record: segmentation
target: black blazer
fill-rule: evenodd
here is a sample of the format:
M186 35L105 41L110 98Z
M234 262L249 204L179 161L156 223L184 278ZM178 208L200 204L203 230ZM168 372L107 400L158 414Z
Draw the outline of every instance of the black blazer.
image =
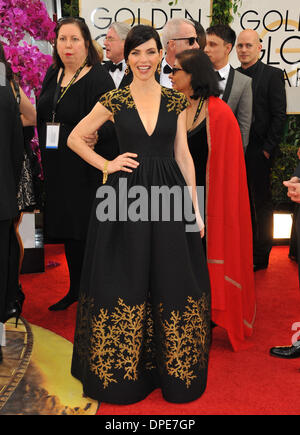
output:
M253 120L250 133L250 137L248 149L253 147L267 151L271 154L279 144L282 139L286 117L286 96L284 75L282 70L258 61L254 77L252 77L253 101ZM238 71L245 73L244 69L238 67Z
M14 218L18 214L17 199L17 193L24 153L24 145L22 124L21 123L19 109L9 83L4 86L0 86L0 129L1 133L0 148L0 221L7 220Z

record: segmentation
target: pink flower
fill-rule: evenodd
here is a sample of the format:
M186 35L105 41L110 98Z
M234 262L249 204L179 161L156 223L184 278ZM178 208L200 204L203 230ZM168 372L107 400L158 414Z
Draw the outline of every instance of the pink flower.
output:
M50 18L44 3L39 0L0 0L0 37L3 41L7 58L10 62L13 70L20 78L21 85L29 96L34 89L35 95L39 95L45 73L52 62L51 57L40 52L36 46L32 46L23 41L26 33L33 37L36 40L54 41L55 35L54 30L56 25Z
M2 41L7 59L11 64L13 72L18 75L22 88L29 98L34 90L35 96L39 96L42 86L43 80L47 70L52 63L52 57L44 54L35 46L29 44L23 40L27 33L36 40L43 40L51 42L54 40L55 36L54 30L56 25L50 18L44 3L39 0L0 0L0 40ZM39 156L38 141L36 137L31 144Z

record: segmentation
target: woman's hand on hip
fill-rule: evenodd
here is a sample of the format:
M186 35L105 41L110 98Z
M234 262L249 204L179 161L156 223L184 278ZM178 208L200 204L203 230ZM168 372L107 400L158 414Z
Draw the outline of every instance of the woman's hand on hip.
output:
M122 154L113 160L109 162L107 169L108 173L110 174L119 171L129 172L130 173L139 166L139 162L134 159L139 155L132 153L127 152L127 153Z

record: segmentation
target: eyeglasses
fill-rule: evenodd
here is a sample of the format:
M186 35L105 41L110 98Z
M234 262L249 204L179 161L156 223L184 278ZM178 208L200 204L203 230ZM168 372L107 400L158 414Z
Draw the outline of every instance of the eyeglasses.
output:
M173 38L170 40L175 40L173 41L180 40L187 40L189 45L189 46L193 46L195 42L199 42L197 41L197 37L185 37L181 38Z
M183 69L181 68L180 68L175 67L171 68L171 74L175 75L178 71L183 71Z
M114 42L121 41L117 39L112 37L108 37L106 36L104 40L110 42Z

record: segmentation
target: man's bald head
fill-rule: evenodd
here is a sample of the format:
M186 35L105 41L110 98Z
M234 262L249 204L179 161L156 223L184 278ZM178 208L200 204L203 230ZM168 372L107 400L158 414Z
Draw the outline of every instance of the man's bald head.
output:
M251 29L247 29L242 31L239 35L237 39L237 43L236 47L237 55L241 63L242 68L246 69L253 65L257 62L260 57L262 46L260 42L260 38L258 34L255 30Z

